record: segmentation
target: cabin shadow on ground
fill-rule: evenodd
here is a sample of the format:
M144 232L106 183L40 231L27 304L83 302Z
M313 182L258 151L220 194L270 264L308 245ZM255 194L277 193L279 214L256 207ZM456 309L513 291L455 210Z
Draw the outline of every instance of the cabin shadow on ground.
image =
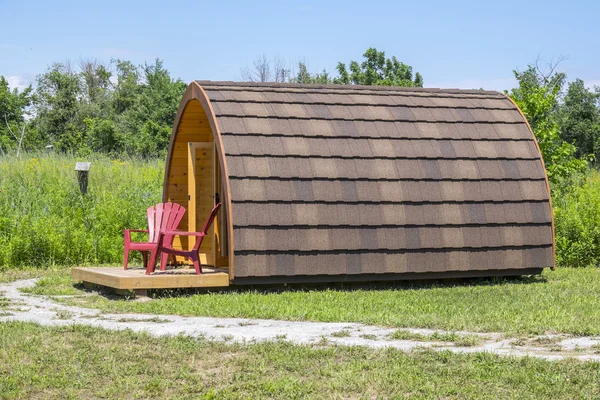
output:
M148 290L148 297L155 298L181 297L198 294L243 293L249 292L265 294L273 294L291 292L326 291L342 291L346 292L359 291L382 291L405 290L422 290L471 286L494 286L510 284L515 285L525 285L547 283L547 278L541 274L534 275L499 277L487 277L440 279L390 281L356 282L304 284L252 285L234 286L223 288L188 288ZM111 301L135 296L132 291L130 296L116 294L111 288L99 287L92 289L86 287L81 283L73 285L79 289L89 291L93 290Z

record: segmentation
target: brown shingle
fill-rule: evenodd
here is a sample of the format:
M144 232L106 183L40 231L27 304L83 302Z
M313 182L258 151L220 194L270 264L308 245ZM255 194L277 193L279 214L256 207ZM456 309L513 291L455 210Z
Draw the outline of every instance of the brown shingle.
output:
M465 204L462 208L464 213L465 223L478 224L483 224L487 223L485 211L485 206L482 204Z
M432 114L435 121L453 122L457 121L454 115L449 109L443 108L433 108L430 110Z
M506 217L505 212L507 208L503 204L487 203L483 205L487 223L504 224L511 221Z
M270 119L260 118L248 117L243 119L246 127L246 132L250 133L263 134L269 134L272 130L270 124Z
M493 160L477 160L477 165L479 176L483 179L496 179L505 177L502 170L500 168L499 161Z
M515 181L507 181L502 183L500 189L502 193L502 198L509 200L519 200L523 198L523 196L521 192L520 187L521 182Z
M468 111L471 115L474 121L481 122L487 123L496 121L495 120L495 118L494 118L489 110L479 109L469 109Z
M425 138L441 138L442 136L436 127L439 125L432 122L420 122L414 124L417 130L420 137Z
M364 137L376 137L378 136L377 131L377 129L374 121L355 121L354 123L358 134L357 136Z
M406 200L410 199L404 194L404 186L399 182L387 182L383 181L378 183L378 190L380 197L381 201L387 201L385 202Z
M300 137L287 137L282 139L282 145L286 154L293 155L309 155L311 154L308 147L307 143L307 139Z
M523 181L519 182L520 192L522 194L522 198L526 200L547 200L549 196L547 188L545 181L539 180L541 181Z
M462 229L458 228L444 227L441 231L441 248L460 248L465 246L464 235L463 237Z
M289 201L298 199L296 195L295 187L292 187L293 182L272 180L273 181L264 181L265 193L266 198L270 200L276 200ZM310 196L307 195L306 198L301 198L301 200L309 201L312 200Z
M414 123L410 122L394 122L389 124L395 127L397 132L396 136L389 136L392 137L414 138L418 138L422 136L418 126ZM393 135L393 131L390 130L389 134Z
M520 164L527 161L503 160L499 160L498 162L502 172L500 176L505 179L517 179L531 176L526 175L522 176L520 170Z
M420 165L423 172L423 177L430 179L441 179L443 175L441 169L440 171L440 166L437 160L420 160Z
M359 136L353 121L347 121L335 120L331 121L334 131L338 133L338 135L343 136L348 136L352 137Z
M496 124L492 126L496 132L498 138L505 139L521 139L523 130L518 125L508 124ZM531 134L527 132L530 138Z
M469 227L462 228L463 240L464 246L470 248L478 248L483 247L484 243L484 237L486 228L484 227L481 228Z
M504 197L501 189L504 182L492 181L483 181L478 183L480 186L482 195L482 199L486 201L511 200L517 200L521 198L508 198Z
M260 180L250 180L245 179L241 180L233 180L231 183L231 193L232 197L238 200L265 201L270 198L267 195L266 184L272 182L267 182Z
M410 110L416 121L427 122L434 122L437 120L436 119L431 111L436 109L422 108L414 108Z
M545 178L544 168L540 159L537 160L519 160L517 164L518 171L520 176L526 178L541 179Z
M236 133L247 133L246 127L244 123L244 119L240 118L232 117L219 117L219 127L222 133L229 133L227 132Z
M309 116L313 118L326 119L332 119L333 117L328 108L321 105L312 105L308 104L304 106Z

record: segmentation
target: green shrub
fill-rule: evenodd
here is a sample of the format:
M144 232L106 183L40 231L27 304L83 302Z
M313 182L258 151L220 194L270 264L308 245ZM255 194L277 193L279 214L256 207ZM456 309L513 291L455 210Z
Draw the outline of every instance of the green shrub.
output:
M588 172L580 184L575 184L561 194L553 196L553 201L555 224L557 265L562 266L583 267L600 265L600 173L596 170Z
M74 168L75 162L81 160L71 156L53 155L29 155L20 159L10 156L0 158L0 267L28 266L45 267L56 265L69 265L121 263L123 254L123 228L144 228L146 224L145 209L161 200L164 166L164 160L148 160L130 159L119 161L97 156L86 157L86 161L92 161L89 179L89 188L86 196L80 193Z

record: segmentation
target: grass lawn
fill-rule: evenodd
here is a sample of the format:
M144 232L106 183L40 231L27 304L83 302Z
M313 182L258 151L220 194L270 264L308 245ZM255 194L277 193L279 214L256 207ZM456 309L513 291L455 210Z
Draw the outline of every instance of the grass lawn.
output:
M95 328L76 326L61 328L49 328L27 323L1 323L0 328L0 399L40 398L201 398L205 399L236 398L480 398L556 399L597 398L600 394L600 364L571 361L550 362L526 358L504 358L485 354L463 355L425 351L406 353L392 349L376 350L357 348L299 346L281 342L243 345L216 343L183 337L155 338L129 332L110 332Z
M408 284L391 286L384 290L338 290L332 289L305 291L263 292L252 290L233 292L171 296L164 293L150 302L134 302L123 299L116 300L97 295L74 299L62 300L112 312L133 312L182 315L352 322L398 327L420 327L459 330L503 332L514 335L553 332L569 333L579 335L600 335L600 269L586 268L574 269L564 268L553 271L546 270L542 276L512 280L503 279L479 280L469 283L412 285ZM32 291L32 293L61 295L82 293L82 289L72 286L69 271L64 270L47 274Z

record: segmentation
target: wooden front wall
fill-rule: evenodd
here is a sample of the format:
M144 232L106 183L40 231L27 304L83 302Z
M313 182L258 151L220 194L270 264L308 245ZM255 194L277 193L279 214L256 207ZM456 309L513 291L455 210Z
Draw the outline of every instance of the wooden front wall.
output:
M213 148L197 148L194 152L196 167L196 177L189 177L189 143L209 143L214 144L214 138L207 115L198 100L193 100L188 103L182 116L176 134L168 177L167 200L182 205L188 210L178 229L197 231L201 230L214 204L214 191L219 192L220 186L215 179L215 188L212 183L213 171L213 156L216 160ZM216 265L223 266L227 264L226 257L221 256L217 239L213 240L214 234L214 227L219 225L217 220L200 247L201 260L204 264L208 263L213 264L211 250L214 246L216 253ZM175 247L187 249L193 245L193 239L181 238L176 237L174 244ZM190 184L195 183L196 190L189 191ZM190 223L190 219L195 220L195 227ZM193 205L195 201L196 207L195 217ZM220 174L216 171L217 180ZM206 253L206 257L201 256Z

